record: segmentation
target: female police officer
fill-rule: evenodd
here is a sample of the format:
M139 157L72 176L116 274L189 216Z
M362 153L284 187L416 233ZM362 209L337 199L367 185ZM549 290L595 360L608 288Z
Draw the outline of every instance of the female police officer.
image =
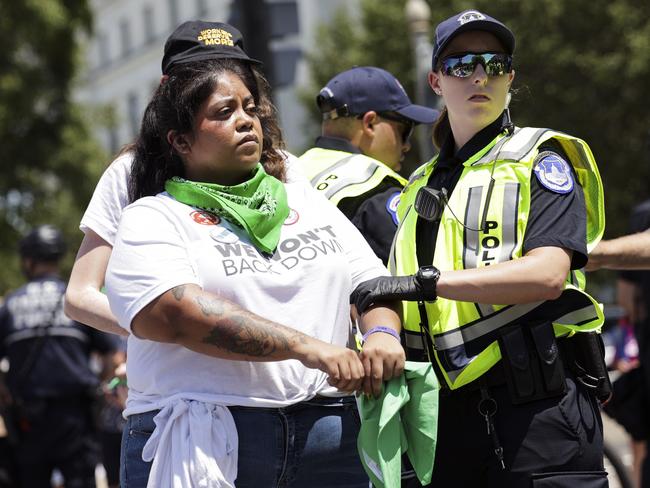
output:
M535 486L607 486L602 463L602 426L595 395L603 380L591 374L589 359L599 358L574 346L603 323L600 308L583 290L575 271L585 265L587 252L601 238L604 225L602 187L595 163L587 144L571 136L546 129L514 128L507 109L508 93L515 74L511 64L515 41L512 33L504 24L478 11L464 11L437 26L430 85L447 105L434 130L434 137L441 154L415 172L404 191L398 211L401 220L389 265L396 277L370 280L352 297L360 312L385 298L405 298L404 321L408 354L427 351L444 387L440 397L439 430L432 486L512 487Z

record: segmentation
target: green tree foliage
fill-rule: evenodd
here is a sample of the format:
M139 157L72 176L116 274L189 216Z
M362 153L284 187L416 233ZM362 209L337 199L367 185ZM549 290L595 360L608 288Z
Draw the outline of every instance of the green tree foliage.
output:
M90 32L91 16L87 0L0 0L0 134L2 162L0 166L0 288L0 295L22 282L16 252L17 242L24 232L34 225L52 222L66 233L71 250L66 265L70 265L73 252L79 242L78 222L91 194L101 168L98 162L106 159L92 138L89 122L83 110L71 101L71 89L79 62L80 50L78 44L79 32Z
M650 78L650 3L646 0L530 0L504 0L497 2L486 0L451 0L444 2L429 0L432 11L432 32L437 23L464 9L478 8L503 21L514 31L517 41L515 56L516 79L513 85L516 91L511 107L514 122L520 126L550 127L586 139L596 157L604 184L608 225L606 235L615 236L625 232L629 212L633 204L650 197L650 105L647 88ZM314 83L309 103L312 108L314 94L334 74L355 64L377 65L395 73L413 99L413 61L404 14L405 0L382 1L362 0L359 18L349 18L342 11L333 23L322 27L317 38L318 52L310 59Z
M320 132L320 117L315 101L316 96L325 83L336 74L355 66L376 66L386 69L397 77L410 95L414 93L413 55L410 48L407 23L404 14L405 0L378 1L361 0L360 19L350 17L347 9L341 9L335 14L331 24L320 26L317 32L317 41L318 51L309 57L313 85L302 93L303 102L314 118L310 128L315 138ZM416 161L411 161L410 168L414 167Z

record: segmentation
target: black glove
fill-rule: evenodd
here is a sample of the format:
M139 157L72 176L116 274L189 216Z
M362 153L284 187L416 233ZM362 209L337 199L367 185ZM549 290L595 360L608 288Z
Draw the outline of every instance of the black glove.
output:
M369 307L378 302L399 300L412 301L433 301L437 298L436 287L440 272L433 266L423 266L415 275L394 277L384 276L365 281L358 286L351 295L350 300L356 307L359 314L363 314Z

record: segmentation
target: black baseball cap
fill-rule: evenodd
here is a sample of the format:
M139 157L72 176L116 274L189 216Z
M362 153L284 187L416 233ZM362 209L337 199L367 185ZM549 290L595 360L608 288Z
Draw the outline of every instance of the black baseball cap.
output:
M439 61L440 56L444 50L449 44L453 38L464 32L478 30L489 32L498 38L505 48L507 53L513 55L515 48L515 39L513 33L502 23L496 19L476 10L466 10L449 18L438 25L436 29L433 49L432 64L432 69L435 70Z
M382 112L394 112L415 123L433 124L439 115L439 111L423 106L413 104L402 86L396 78L387 71L376 67L354 67L335 76L322 88L317 97L317 104L325 119L333 119L338 117L364 114L369 111Z
M27 235L20 240L19 245L19 252L22 257L32 258L47 261L57 261L66 253L66 246L63 235L59 229L51 225L40 225L31 230Z
M239 59L261 65L260 61L250 58L244 50L242 34L234 27L225 23L201 21L186 21L176 28L168 38L165 44L162 62L162 74L167 75L173 66L184 63L210 59L228 58Z

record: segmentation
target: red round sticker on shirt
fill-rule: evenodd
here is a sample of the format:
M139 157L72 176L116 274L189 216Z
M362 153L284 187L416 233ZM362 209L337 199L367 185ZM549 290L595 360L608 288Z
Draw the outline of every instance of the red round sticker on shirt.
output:
M220 218L216 215L205 211L193 211L190 215L195 222L202 225L216 225L220 222Z
M290 208L289 214L285 220L284 225L290 225L294 224L299 220L299 216L298 212L293 209Z

